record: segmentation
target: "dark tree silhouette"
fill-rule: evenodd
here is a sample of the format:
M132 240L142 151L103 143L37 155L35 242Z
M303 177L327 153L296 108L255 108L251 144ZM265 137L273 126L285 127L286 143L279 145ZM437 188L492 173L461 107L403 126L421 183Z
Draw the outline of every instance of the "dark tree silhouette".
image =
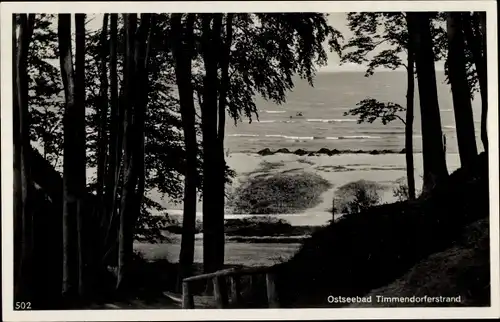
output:
M220 42L223 14L204 14L201 18L202 29L201 42L201 52L205 68L205 75L203 79L203 98L201 106L202 129L203 141L203 154L204 158L203 167L203 228L204 272L211 272L221 269L224 261L224 216L218 211L220 207L215 200L217 200L217 193L216 189L218 180L217 175L217 137L218 97L217 93L218 87L218 45Z
M99 118L98 141L99 143L97 161L97 195L100 200L104 201L104 182L106 175L106 166L108 159L107 155L108 149L108 131L107 127L108 123L108 91L109 93L107 63L109 56L110 47L108 41L108 26L109 14L105 13L103 19L103 26L100 35L101 56L100 75L100 89L99 114Z
M469 84L467 80L465 56L465 39L463 31L464 27L462 16L463 14L459 12L450 12L447 18L447 28L449 49L448 52L448 73L451 86L458 144L461 166L468 167L472 165L477 155L477 148L476 144Z
M407 175L408 195L409 199L415 199L415 185L413 151L414 89L414 51L408 38L407 21L406 13L399 12L389 13L348 13L348 26L355 33L343 48L344 51L354 49L342 55L341 62L351 62L359 64L368 63L368 67L365 74L367 77L373 75L377 68L382 67L393 69L404 67L407 72L407 82L406 109L392 102L382 103L372 99L366 99L360 102L356 108L346 113L352 115L359 115L359 122L373 122L379 118L384 124L399 118L405 126L405 154L407 166ZM390 48L382 50L369 60L367 56L383 44L390 45ZM406 52L407 62L403 62L399 56ZM395 113L406 112L406 116L404 119ZM379 33L380 28L383 28L383 32Z
M136 93L135 89L136 83L135 75L134 56L135 35L137 27L137 14L123 14L124 25L125 43L123 83L123 100L119 101L121 106L123 103L125 116L123 120L123 186L121 196L120 212L118 262L117 291L125 293L129 287L126 283L128 279L130 263L133 249L131 249L133 242L131 231L132 231L132 223L131 218L134 205L134 195L137 183L137 177L133 172L134 143L137 135L134 131L133 124L133 105Z
M31 202L33 191L31 179L31 167L30 123L30 116L28 104L28 76L27 72L28 50L32 38L35 15L19 14L19 30L17 40L16 52L13 52L15 60L13 93L14 97L13 123L14 127L14 187L15 233L15 241L20 243L18 256L15 261L16 277L15 293L29 299L33 296L34 291L33 286L34 281L33 276L34 269L33 252L34 245L33 236L33 206ZM16 38L16 15L13 15L13 38Z
M467 45L471 52L476 69L480 92L481 98L481 138L484 149L488 151L487 119L488 108L487 85L487 69L485 31L485 12L475 12L473 13L462 13L462 24Z
M420 102L422 133L422 137L424 172L423 178L424 182L422 192L426 193L437 184L448 176L442 138L441 122L437 92L436 76L434 62L434 57L432 38L430 28L429 13L421 13L407 12L410 41L414 41L416 70L417 74Z
M64 151L63 174L63 191L64 195L63 206L63 279L62 290L63 296L70 301L76 299L78 287L78 265L79 257L77 224L81 199L81 189L79 185L81 182L79 165L81 165L80 146L79 148L80 138L77 136L81 134L78 126L84 125L84 114L82 119L81 110L82 104L76 101L77 97L77 92L72 55L71 42L71 14L59 14L58 25L58 33L59 37L61 73L63 81L66 105L64 115Z
M192 62L195 50L193 28L195 18L195 14L188 14L183 24L182 20L183 14L172 14L171 21L171 33L170 38L172 50L174 58L175 71L180 101L180 108L186 153L186 171L184 181L183 218L182 227L183 225L181 248L179 260L180 266L179 282L184 278L190 276L194 258L195 228L196 220L197 178L198 174L197 167L197 159L198 151L196 133L196 111L195 111L193 86L191 77L192 73Z
M116 225L117 227L117 195L121 169L123 132L124 104L119 104L118 81L117 51L118 45L118 14L110 14L110 40L109 44L110 60L110 106L109 161L107 165L106 188L106 195L101 225L105 229L102 237L103 247L103 260L105 263L111 251L115 250L117 234Z
M123 100L125 115L123 124L124 134L123 149L124 147L123 164L124 173L123 178L124 182L121 195L120 214L118 264L117 290L125 294L130 290L130 268L133 252L134 228L141 208L143 193L143 187L141 183L144 179L144 161L144 121L147 98L148 83L147 72L147 40L150 28L151 20L151 14L142 14L139 28L137 28L137 14L124 14L125 32L125 46Z
M88 256L87 243L84 236L86 234L84 222L85 218L84 209L84 201L86 193L86 140L85 117L85 102L86 98L85 77L85 14L75 14L75 30L76 32L75 43L75 111L73 128L74 134L74 145L73 150L75 154L72 158L70 165L75 173L76 182L75 183L75 189L77 193L77 239L78 243L77 247L78 257L78 294L83 297L85 290L86 268L88 264L87 260Z

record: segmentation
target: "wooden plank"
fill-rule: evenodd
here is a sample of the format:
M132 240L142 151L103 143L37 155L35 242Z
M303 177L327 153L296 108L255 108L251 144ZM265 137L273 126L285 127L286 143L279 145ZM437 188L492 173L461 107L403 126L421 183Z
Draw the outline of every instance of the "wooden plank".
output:
M226 287L225 278L224 276L216 276L212 278L213 286L213 292L217 308L221 309L223 308L227 308L228 304L228 296Z
M216 272L198 275L189 277L184 279L183 281L190 281L188 282L199 280L208 280L218 276L239 276L246 275L263 274L273 269L270 267L265 267L254 267L239 269L234 268L222 270Z
M231 289L231 300L232 304L237 306L242 303L241 292L241 285L239 276L232 276L230 277Z
M275 281L275 277L274 273L269 272L267 273L266 274L266 282L267 292L268 304L269 308L278 308L280 307Z
M218 276L222 276L227 275L235 270L236 269L229 269L225 270L221 270L216 272L198 275L193 276L185 278L185 279L182 280L188 282L203 280L209 280L213 278Z
M185 309L194 309L194 300L193 295L190 288L189 282L185 281L183 281L182 286L182 308Z

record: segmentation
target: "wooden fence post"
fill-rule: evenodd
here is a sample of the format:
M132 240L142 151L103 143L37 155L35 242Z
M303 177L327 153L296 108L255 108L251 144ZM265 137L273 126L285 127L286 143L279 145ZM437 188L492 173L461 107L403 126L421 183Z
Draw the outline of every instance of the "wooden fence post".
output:
M237 305L241 304L242 299L241 296L241 290L240 277L238 276L230 276L231 288L231 300L232 304Z
M182 285L182 308L185 309L194 309L194 298L190 288L189 282L183 280Z
M266 279L267 295L269 308L279 308L279 302L275 281L275 276L273 273L269 272L267 273L266 274Z
M228 305L228 298L227 289L225 289L226 285L224 278L224 276L214 276L212 279L214 288L213 292L215 299L217 307L218 308L226 308Z

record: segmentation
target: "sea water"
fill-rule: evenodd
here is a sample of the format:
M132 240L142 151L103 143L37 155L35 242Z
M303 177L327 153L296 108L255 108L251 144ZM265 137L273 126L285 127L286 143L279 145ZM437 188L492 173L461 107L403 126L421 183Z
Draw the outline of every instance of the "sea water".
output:
M247 118L235 124L229 120L226 129L225 147L227 152L256 152L265 148L275 150L280 148L301 149L312 151L323 148L343 150L400 150L404 148L404 139L405 127L403 121L396 119L385 126L378 120L372 123L358 123L358 117L344 114L355 107L357 103L366 98L373 98L382 102L394 102L406 108L407 81L405 72L390 71L388 72L376 72L373 76L367 77L361 72L325 72L317 74L312 88L305 80L296 79L294 89L287 94L285 103L279 105L256 96L255 100L258 112L258 121L255 116L250 124ZM450 89L443 72L437 71L437 82L442 131L446 138L446 149L448 153L458 153L452 99ZM420 110L417 86L415 92L413 139L415 152L421 152L421 133ZM483 151L479 138L480 128L480 97L477 93L473 102L473 110L478 148ZM399 114L404 119L404 112Z

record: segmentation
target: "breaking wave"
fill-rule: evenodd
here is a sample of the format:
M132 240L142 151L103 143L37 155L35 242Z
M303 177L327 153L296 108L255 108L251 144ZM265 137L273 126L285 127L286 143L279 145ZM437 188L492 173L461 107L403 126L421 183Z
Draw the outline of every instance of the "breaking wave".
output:
M328 123L333 123L350 122L357 122L357 120L355 119L307 119L307 122L311 122Z

